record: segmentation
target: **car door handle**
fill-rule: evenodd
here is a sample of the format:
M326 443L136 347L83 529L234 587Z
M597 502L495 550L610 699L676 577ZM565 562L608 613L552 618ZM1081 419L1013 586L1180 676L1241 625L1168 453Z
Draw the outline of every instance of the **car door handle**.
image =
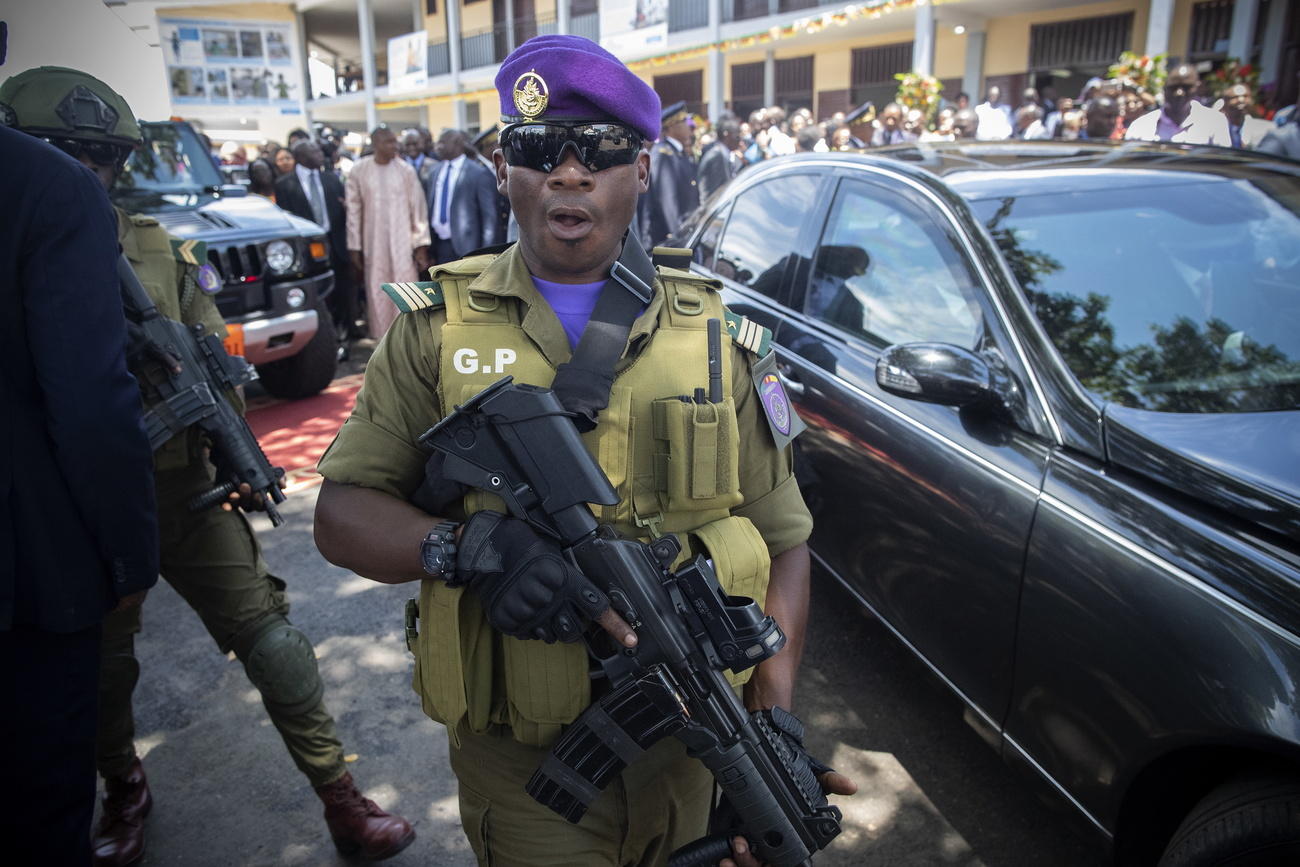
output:
M803 397L805 393L805 386L799 379L797 374L792 366L786 363L778 363L777 368L785 388L788 393L795 397Z

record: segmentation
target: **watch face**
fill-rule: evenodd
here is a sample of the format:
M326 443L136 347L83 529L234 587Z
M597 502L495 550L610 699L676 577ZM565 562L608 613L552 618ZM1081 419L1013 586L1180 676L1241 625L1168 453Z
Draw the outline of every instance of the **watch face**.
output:
M440 541L426 540L422 545L422 564L425 571L433 576L442 574L445 558Z

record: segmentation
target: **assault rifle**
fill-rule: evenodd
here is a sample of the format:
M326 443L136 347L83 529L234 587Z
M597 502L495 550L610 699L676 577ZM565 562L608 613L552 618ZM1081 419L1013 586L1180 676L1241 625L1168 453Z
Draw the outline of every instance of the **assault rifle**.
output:
M648 544L622 537L608 525L599 525L588 504L616 505L620 497L582 443L577 429L552 390L514 383L507 376L470 399L420 437L422 445L443 454L443 477L502 497L510 513L558 542L572 562L610 597L612 607L638 632L636 648L617 647L602 630L591 628L583 638L609 689L566 730L526 786L531 796L572 822L578 822L597 795L624 767L662 737L673 734L711 771L737 817L737 831L749 840L760 859L777 867L806 864L840 832L840 811L826 802L806 753L790 744L803 736L797 720L780 709L750 715L723 674L726 668L738 673L770 657L784 646L786 636L752 599L725 595L708 561L700 555L675 572L667 571L681 551L672 534ZM669 863L679 865L714 863L731 852L725 835L684 846Z
M144 414L146 432L155 451L174 436L197 424L211 440L213 462L218 471L217 485L191 499L189 509L199 512L224 501L243 484L248 484L254 494L264 495L266 512L275 527L284 521L274 506L286 499L278 484L284 470L271 466L246 421L223 396L225 391L255 380L257 371L240 356L230 356L217 336L206 333L202 325L187 326L160 314L123 253L118 259L118 273L128 324L128 355L151 357L156 363L148 366L146 379L163 399Z

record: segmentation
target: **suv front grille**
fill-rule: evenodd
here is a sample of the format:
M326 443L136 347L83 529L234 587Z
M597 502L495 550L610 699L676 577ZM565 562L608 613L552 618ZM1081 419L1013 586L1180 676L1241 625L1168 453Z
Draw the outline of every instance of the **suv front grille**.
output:
M209 246L208 253L209 260L221 275L225 284L241 284L262 279L263 265L260 249L254 244L221 248Z
M262 278L264 265L260 249L256 244L236 245L220 247L209 244L208 259L222 277L223 289L215 298L219 310L224 317L228 318L264 309L269 306L266 283Z

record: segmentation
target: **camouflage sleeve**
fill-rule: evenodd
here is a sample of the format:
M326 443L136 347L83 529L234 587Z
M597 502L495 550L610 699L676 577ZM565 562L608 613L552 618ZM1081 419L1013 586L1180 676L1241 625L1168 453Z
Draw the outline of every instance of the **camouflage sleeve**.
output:
M356 406L317 465L320 473L331 481L373 488L407 500L422 480L427 456L415 443L421 435L441 417L437 366L439 336L446 314L440 308L399 315L367 365L364 384L357 397Z
M811 534L812 520L794 476L792 447L777 448L761 406L751 374L752 353L735 348L733 352L733 393L735 397L740 439L742 446L739 463L740 488L745 501L732 513L750 519L766 541L770 555L774 557L806 541Z

